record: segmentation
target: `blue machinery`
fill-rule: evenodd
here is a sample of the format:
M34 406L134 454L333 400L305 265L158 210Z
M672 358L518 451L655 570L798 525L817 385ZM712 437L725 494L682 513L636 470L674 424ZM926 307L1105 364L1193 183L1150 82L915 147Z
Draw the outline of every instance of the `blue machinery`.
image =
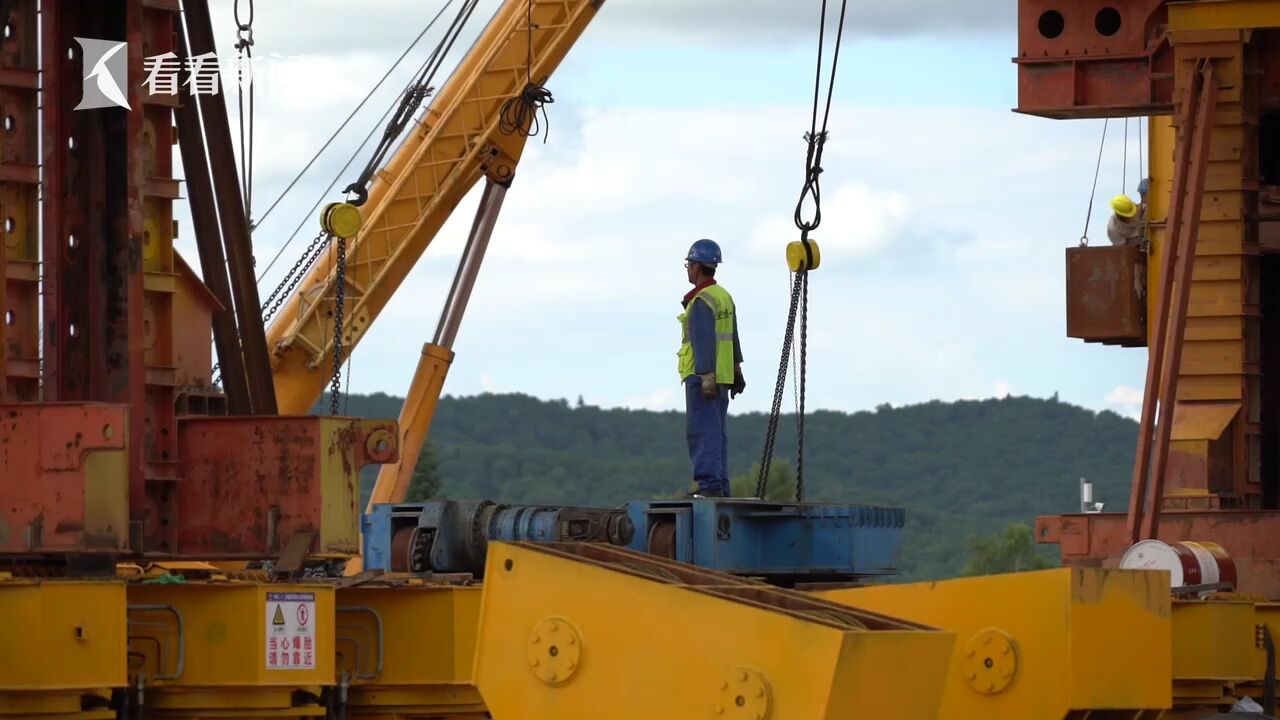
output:
M488 541L593 542L623 546L690 564L736 574L763 577L779 583L838 581L896 573L906 511L897 508L827 503L783 503L731 498L725 499L659 500L634 501L616 509L515 505L503 505L485 501L438 500L426 503L377 505L363 520L365 568L396 572L463 572L482 575Z

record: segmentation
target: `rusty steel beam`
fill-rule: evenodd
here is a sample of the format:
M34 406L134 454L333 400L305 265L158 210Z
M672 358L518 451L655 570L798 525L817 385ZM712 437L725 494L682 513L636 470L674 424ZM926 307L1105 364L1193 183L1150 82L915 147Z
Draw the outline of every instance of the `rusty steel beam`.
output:
M1050 118L1114 117L1167 114L1173 107L1172 52L1167 33L1161 32L1169 15L1163 0L1018 0L1018 55L1013 59L1018 68L1018 111Z
M1196 98L1197 106L1195 124L1190 134L1191 146L1188 153L1186 200L1179 209L1181 216L1179 235L1170 234L1170 241L1177 244L1177 263L1173 280L1178 285L1169 320L1169 337L1165 342L1159 402L1161 416L1155 445L1150 493L1151 507L1143 520L1140 539L1154 539L1158 532L1161 514L1165 471L1168 465L1168 457L1178 385L1178 375L1182 354L1193 269L1198 238L1213 121L1217 107L1218 87L1213 61L1207 58L1197 74L1200 78L1198 97L1190 93L1188 99Z
M142 448L146 418L143 313L142 240L142 164L137 159L142 141L142 117L118 107L75 111L81 99L84 57L76 37L133 42L127 62L134 77L141 73L141 0L70 1L45 4L43 13L44 211L43 261L44 281L44 400L49 401L108 401L128 406L128 473L131 496L137 499L143 495ZM138 87L128 88L130 105L142 102Z
M1127 526L1131 542L1138 542L1143 520L1151 462L1152 437L1155 425L1155 415L1164 357L1177 249L1176 244L1182 217L1181 209L1184 202L1188 170L1189 143L1184 135L1191 131L1194 114L1194 100L1202 77L1197 72L1188 84L1178 107L1178 129L1184 139L1176 144L1173 185L1170 208L1168 215L1170 242L1162 251L1159 294L1156 301L1149 359L1146 374L1137 446L1132 477Z
M35 0L15 0L0 7L0 22L10 30L0 46L0 107L4 108L3 131L0 135L0 315L0 398L9 402L29 402L39 398L39 256L38 245L39 137L38 89L39 41Z
M128 453L130 477L130 526L142 530L147 522L146 444L148 421L144 273L143 267L145 222L144 199L147 171L143 159L146 146L143 111L144 96L142 86L126 81L131 112L116 108L117 122L108 125L103 139L109 154L109 183L118 176L124 181L111 183L107 190L107 211L112 229L105 283L107 290L107 338L108 388L104 400L127 403L130 409ZM112 9L111 4L95 3L112 23L122 23L128 44L127 77L143 77L143 0L124 0Z
M230 413L234 415L245 415L251 412L250 390L240 343L218 216L218 210L209 173L209 161L204 143L196 97L186 90L174 112L178 130L179 146L186 176L189 203L204 282L222 306L213 312L212 325L218 362ZM180 57L190 57L185 37L179 32Z
M199 107L202 118L214 193L217 205L230 280L230 290L238 322L252 415L276 415L277 407L254 269L251 238L240 189L233 143L223 93L200 95ZM207 0L187 0L184 13L186 20L188 49L194 55L217 51Z
M79 90L79 77L72 53L76 52L72 38L74 31L65 27L70 22L66 8L48 7L42 17L43 153L42 163L44 168L42 260L43 268L43 396L46 401L87 400L89 352L70 353L69 327L74 326L78 337L85 323L81 312L73 301L75 288L87 286L88 278L81 269L86 263L84 257L93 249L84 245L84 232L77 233L83 221L82 183L80 177L72 177L73 168L67 137L72 135L73 109Z
M0 555L87 553L118 553L128 550L129 496L126 439L130 412L124 405L96 403L26 403L0 406L0 445L6 449L0 456L0 495L6 499L0 506L0 524L7 530L0 534Z
M1167 510L1158 528L1157 539L1167 543L1211 540L1225 548L1239 569L1239 592L1259 593L1270 599L1280 599L1280 559L1274 549L1280 546L1280 510ZM1118 512L1040 516L1036 518L1034 534L1038 543L1059 545L1063 565L1071 567L1116 567L1124 553L1131 545L1126 528L1126 514Z

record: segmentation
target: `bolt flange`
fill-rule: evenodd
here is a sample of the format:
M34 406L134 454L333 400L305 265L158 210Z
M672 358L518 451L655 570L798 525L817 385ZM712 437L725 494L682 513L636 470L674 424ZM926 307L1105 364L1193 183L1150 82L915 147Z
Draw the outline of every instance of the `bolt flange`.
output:
M565 619L557 617L544 618L536 624L529 637L527 651L529 667L536 677L545 684L555 686L565 684L575 675L581 664L583 645L582 639L576 628Z
M992 695L1002 692L1010 685L1016 676L1019 664L1016 644L1009 634L997 628L986 628L974 634L966 644L961 670L971 689L981 694Z
M736 667L729 669L717 685L718 695L712 707L712 718L728 718L732 720L765 720L769 717L771 702L771 694L768 680L764 674L754 669L746 667Z

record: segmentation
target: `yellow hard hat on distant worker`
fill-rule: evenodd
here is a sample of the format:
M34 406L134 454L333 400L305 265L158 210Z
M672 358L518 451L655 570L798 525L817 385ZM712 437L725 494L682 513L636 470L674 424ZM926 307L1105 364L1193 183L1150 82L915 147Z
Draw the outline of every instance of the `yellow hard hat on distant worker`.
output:
M1126 195L1122 194L1114 197L1111 201L1111 206L1114 212L1121 217L1126 218L1132 218L1138 213L1138 206Z

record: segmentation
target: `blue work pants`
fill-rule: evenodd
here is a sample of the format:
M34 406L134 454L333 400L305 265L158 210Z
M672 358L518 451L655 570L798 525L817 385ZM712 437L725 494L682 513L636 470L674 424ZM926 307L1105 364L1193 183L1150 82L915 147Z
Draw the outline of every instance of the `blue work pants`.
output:
M727 435L726 428L729 386L720 385L718 396L709 400L702 396L699 379L695 377L685 382L686 396L687 437L694 477L700 493L721 490L726 497L731 495L730 481L727 466Z

